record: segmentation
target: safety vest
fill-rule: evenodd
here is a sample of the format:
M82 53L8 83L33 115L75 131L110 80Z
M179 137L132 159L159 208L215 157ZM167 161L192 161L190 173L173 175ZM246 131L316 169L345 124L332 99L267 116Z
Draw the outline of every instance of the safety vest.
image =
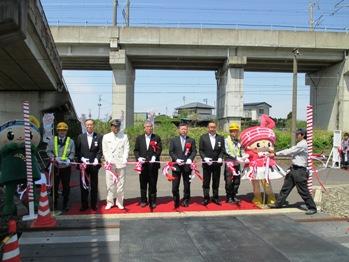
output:
M67 137L67 138L64 145L63 153L61 157L62 160L67 160L67 152L70 145L70 137ZM56 135L54 138L54 153L55 157L59 157L58 154L59 150L58 152L58 138Z
M241 146L239 142L235 142L231 139L230 135L227 139L228 148L229 150L229 154L233 154L230 156L234 157L241 156Z

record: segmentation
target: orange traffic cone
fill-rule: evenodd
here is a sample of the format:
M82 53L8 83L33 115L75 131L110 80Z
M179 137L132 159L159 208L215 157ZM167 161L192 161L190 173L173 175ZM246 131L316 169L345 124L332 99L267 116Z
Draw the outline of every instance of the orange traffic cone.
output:
M16 225L16 221L11 219L8 223L8 233L12 235L6 243L2 251L3 251L2 261L11 262L16 262L20 261L20 253L17 235Z
M41 187L40 199L39 202L38 215L37 219L34 220L31 226L33 228L48 228L55 227L57 223L57 221L52 217L50 212L48 196L47 195L46 184L42 184Z

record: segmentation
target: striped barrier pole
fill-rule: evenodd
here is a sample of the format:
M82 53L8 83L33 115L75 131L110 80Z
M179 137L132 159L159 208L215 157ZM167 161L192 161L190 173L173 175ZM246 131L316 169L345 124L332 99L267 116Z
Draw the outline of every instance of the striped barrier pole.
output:
M307 142L308 156L307 163L309 174L309 176L307 182L307 186L310 193L311 194L312 194L313 188L313 177L312 179L313 171L313 157L312 159L313 151L313 109L312 105L308 105L307 108Z
M33 185L32 164L31 143L31 128L29 118L29 102L27 101L23 101L22 105L24 120L24 127L25 149L25 159L26 163L27 181L28 198L29 208L29 214L23 217L24 221L28 220L32 220L36 218L34 207L34 194Z

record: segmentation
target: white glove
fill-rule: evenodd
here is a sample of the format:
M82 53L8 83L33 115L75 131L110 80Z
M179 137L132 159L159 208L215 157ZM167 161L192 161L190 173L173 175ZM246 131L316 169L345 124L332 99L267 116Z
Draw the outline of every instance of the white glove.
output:
M217 163L223 163L223 159L222 158L218 158Z
M178 159L177 158L176 163L181 166L182 165L184 164L184 160L180 159Z
M205 157L204 160L205 163L209 165L212 165L212 161L211 163L212 158Z
M98 158L95 158L93 164L95 166L97 166L99 163L97 159Z
M146 159L142 157L140 157L137 159L139 161L137 162L144 163Z
M153 163L156 161L156 156L152 156L151 160L148 162Z
M86 164L87 164L88 161L89 163L89 159L82 157L81 156L81 161Z
M190 164L192 164L192 160L191 159L187 159L186 164L192 165Z
M60 160L58 163L64 167L68 167L69 166L71 161L69 160L71 159L67 159L65 160Z
M124 159L122 162L123 165L126 165L127 163L127 159Z

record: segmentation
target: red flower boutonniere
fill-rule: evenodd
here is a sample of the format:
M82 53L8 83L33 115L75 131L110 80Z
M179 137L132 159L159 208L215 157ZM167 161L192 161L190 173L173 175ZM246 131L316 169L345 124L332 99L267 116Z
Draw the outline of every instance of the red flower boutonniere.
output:
M186 143L185 146L185 155L187 156L188 155L190 150L192 146L192 144L190 143Z
M151 146L154 152L156 152L158 148L158 145L156 141L152 140L151 140L149 145Z

